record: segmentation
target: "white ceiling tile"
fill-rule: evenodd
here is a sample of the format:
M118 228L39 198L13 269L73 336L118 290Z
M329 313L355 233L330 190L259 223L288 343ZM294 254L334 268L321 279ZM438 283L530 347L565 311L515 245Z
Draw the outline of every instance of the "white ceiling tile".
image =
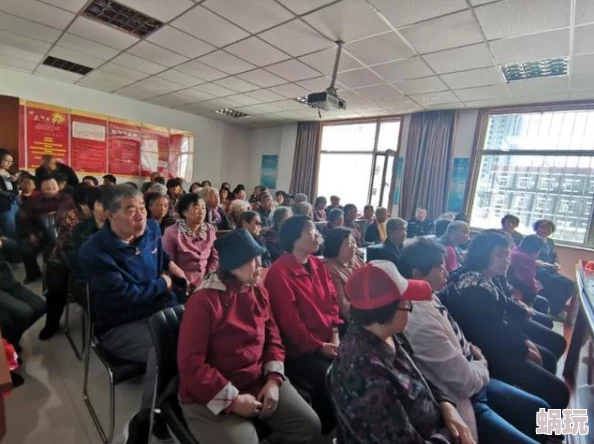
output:
M501 1L499 0L470 0L470 3L474 6L482 5L484 4L491 3L497 1Z
M112 60L116 63L135 70L144 72L148 74L155 74L159 72L163 71L167 68L165 66L155 63L126 52L121 54Z
M503 39L490 42L489 45L498 64L504 64L538 60L547 58L569 56L569 28L565 29L530 35L507 39Z
M415 102L410 99L406 97L400 97L398 98L394 98L382 100L378 100L376 103L380 106L393 112L399 112L399 110L406 109L417 106ZM347 108L349 102L347 100Z
M280 112L284 110L274 104L264 103L262 104L258 104L240 108L239 110L246 113L251 115L255 115L269 113Z
M267 67L266 70L283 78L289 81L296 81L316 77L321 73L294 59L283 62Z
M282 61L291 57L265 42L256 37L252 37L225 48L225 51L249 61L258 66L263 66Z
M431 110L453 110L457 109L466 108L465 107L464 103L460 102L455 102L453 103L433 104L427 105L426 109Z
M589 90L587 91L571 92L569 95L569 100L590 100L594 99L594 90Z
M212 95L216 97L221 97L233 95L235 94L235 91L223 87L212 83L207 83L193 88L193 90L204 92Z
M128 86L120 89L115 92L118 95L124 96L138 100L144 100L155 97L159 95L149 88L135 84Z
M511 93L512 97L531 96L535 96L550 93L568 93L568 77L563 76L561 77L532 79L510 82L507 84L508 90Z
M429 54L423 56L424 60L438 73L447 73L470 69L486 67L493 65L493 61L489 50L485 44L478 44Z
M510 103L525 104L551 102L567 101L569 97L569 93L566 92L562 93L549 93L547 94L541 93L537 95L527 96L513 96Z
M181 106L185 104L198 102L200 100L207 100L213 98L213 96L208 94L203 93L198 99L196 95L188 94L188 90L184 90L184 91L167 94L148 100L149 102L160 105L172 107L177 107Z
M186 103L190 103L197 102L210 99L215 97L214 95L207 92L198 90L195 88L189 88L172 94L179 94L188 99Z
M588 54L576 56L572 58L572 65L570 71L571 77L575 76L594 75L594 54Z
M165 94L182 89L182 86L176 83L172 82L156 77L151 77L137 82L136 85L145 89L155 92L155 96L158 95Z
M309 94L309 92L318 92L326 90L329 87L331 80L329 77L323 76L298 82L299 86L300 86L308 90L308 93L304 94L305 95ZM335 86L338 91L342 85L340 84Z
M36 53L40 53L44 54L51 48L51 44L37 40L3 31L0 31L0 41L2 45L10 46L24 50Z
M146 78L148 74L140 71L117 64L118 63L109 62L101 67L101 71L107 72L107 73L126 78L135 81Z
M2 54L0 47L0 65L25 71L30 73L34 70L38 63L34 61L23 59L16 58Z
M404 96L401 92L392 86L387 84L373 86L360 88L353 90L359 95L368 100L375 101L383 99L387 99Z
M429 76L434 73L420 57L414 57L408 59L372 66L371 69L386 80L390 82L400 81L409 79Z
M576 55L581 54L594 53L594 48L592 44L594 40L594 24L586 25L575 27L574 34L574 54Z
M239 75L240 78L256 85L262 88L266 88L286 83L286 80L269 72L262 69L258 69L256 70L250 71Z
M385 82L373 72L366 68L343 72L338 74L337 80L344 85L349 88L355 88L380 84Z
M54 28L36 23L11 15L0 12L0 30L6 31L23 36L43 41L49 43L54 43L59 37L61 33L60 31Z
M171 67L183 63L188 60L188 58L146 41L142 41L131 48L127 51L130 53L148 60L150 60L165 66Z
M379 10L390 22L396 28L448 14L468 8L465 0L430 1L408 0L399 0L395 2L392 0L372 0L372 2Z
M303 19L315 28L328 37L335 41L340 40L347 42L363 38L389 30L388 26L373 10L365 1L355 0L344 0L304 16Z
M205 83L205 81L178 71L175 69L171 69L161 73L157 75L157 77L168 81L173 82L184 87L190 87Z
M68 61L80 64L91 68L95 68L105 63L105 59L100 59L80 52L58 46L54 46L48 54L49 55Z
M474 17L470 11L463 11L407 27L401 29L401 33L413 46L418 52L422 54L481 42L483 39Z
M74 17L74 14L47 4L34 0L2 0L0 3L0 10L29 20L59 29L65 29Z
M218 85L232 90L239 93L251 91L255 90L260 88L260 87L237 77L227 77L227 78L215 81L214 83Z
M222 50L219 50L198 59L200 62L229 74L236 74L254 69L255 66L241 59Z
M441 92L437 92L425 94L420 94L412 95L410 98L422 106L427 106L446 103L453 103L458 101L458 98L450 91L445 91Z
M577 24L581 24L585 23L594 22L594 3L590 0L576 0L576 11L575 16Z
M83 17L78 17L68 29L68 32L117 49L123 50L129 47L138 41L138 38L96 21Z
M290 9L297 14L303 14L324 6L337 0L277 0L281 3Z
M225 108L230 108L237 107L238 104L227 98L216 98L214 99L208 100L200 103L201 106L206 109L215 110Z
M83 77L82 75L73 73L59 69L44 65L40 65L35 71L35 75L57 79L64 82L73 83L79 80Z
M121 87L118 85L110 84L110 83L98 80L92 79L87 79L83 77L83 78L76 83L76 85L88 88L105 92L112 93Z
M325 50L304 56L299 58L299 60L311 67L324 74L331 74L333 70L335 57L337 52L337 48L330 48ZM358 69L363 67L363 65L350 56L347 52L342 51L340 59L338 72L354 69Z
M238 95L228 96L229 99L243 106L258 104L262 102L261 100L248 96L244 94L236 94Z
M91 72L77 83L81 85L104 90L113 91L117 89L130 84L134 82L134 80L125 77L119 76L100 70L96 70Z
M393 85L402 91L407 94L416 94L436 92L443 91L449 89L438 77L434 76L430 77L416 79L406 80L402 82L396 83Z
M284 101L274 102L274 105L286 111L298 110L302 110L305 105L295 100L282 100Z
M208 0L201 5L254 34L277 25L293 18L293 14L272 0Z
M0 55L6 58L12 58L25 61L31 62L36 64L42 61L44 57L44 54L37 53L1 44L0 45Z
M195 58L215 50L215 47L207 43L188 34L170 26L164 26L164 27L148 37L147 40L148 40L162 47L191 58Z
M255 99L259 100L263 102L271 102L283 100L285 98L267 89L260 89L262 90L253 91L245 94L248 96Z
M269 91L273 92L287 98L293 98L302 97L309 94L309 90L299 85L292 83L286 84L270 88L269 87Z
M414 53L395 32L389 32L383 34L354 42L346 45L345 48L348 52L367 65L371 65L408 58L414 55Z
M496 84L501 84L504 82L504 78L501 72L497 68L491 67L465 71L461 72L441 75L441 79L446 83L446 85L452 89L458 89L491 85Z
M248 36L249 34L235 25L227 21L203 7L198 6L185 14L171 23L171 25L197 37L207 42L216 46L224 46L244 38Z
M203 114L211 114L213 110L201 106L202 101L201 103L191 103L180 106L175 106L175 108L180 110L184 112L187 112L200 115Z
M259 37L287 53L295 57L328 48L334 46L333 41L329 40L301 21L297 19L274 28L259 35Z
M169 0L165 1L159 0L118 0L119 2L158 20L166 22L181 14L190 8L195 5L191 0Z
M475 8L475 13L488 40L550 30L557 28L569 26L570 0L516 0L493 3Z
M180 71L207 81L210 81L222 78L227 76L227 74L196 61L190 61L174 68Z
M56 45L92 56L104 60L108 60L116 56L121 51L84 38L68 33L64 33L62 37L56 42Z
M582 76L572 76L570 88L570 92L583 91L594 91L594 75L584 75Z
M475 100L486 100L499 99L504 100L508 98L508 94L506 92L505 86L501 85L493 85L491 86L486 86L482 87L461 89L455 90L455 92L459 99L465 102Z
M464 102L468 108L487 108L499 106L508 105L511 101L506 98L504 99L480 100L468 101Z
M79 12L83 6L87 3L87 0L46 0L45 3L48 3L54 6L57 6L61 8L66 9L74 13Z

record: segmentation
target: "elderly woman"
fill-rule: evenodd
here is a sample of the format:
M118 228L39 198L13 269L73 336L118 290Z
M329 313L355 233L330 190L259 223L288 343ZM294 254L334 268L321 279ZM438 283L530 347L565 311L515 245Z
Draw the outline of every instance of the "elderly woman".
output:
M322 228L320 232L323 238L325 239L330 231L334 228L338 227L342 227L344 223L344 213L342 209L335 208L331 210L328 214L328 221L326 225Z
M338 302L340 309L340 314L343 319L348 320L350 315L350 302L346 294L345 287L347 281L353 271L364 265L363 261L357 256L357 245L353 233L350 229L342 227L336 227L330 230L325 240L324 249L324 263L330 275L335 287L337 294Z
M206 207L206 222L216 227L217 228L222 222L224 218L220 211L219 207L220 201L219 194L215 188L209 187L203 187L199 193L200 196L205 203Z
M445 395L429 384L412 360L410 347L403 336L398 336L406 327L409 313L413 308L412 301L426 301L431 299L432 293L431 287L427 282L406 280L400 275L395 265L387 261L375 261L354 271L347 283L346 289L351 301L351 323L338 351L338 356L331 372L331 391L338 413L338 429L344 443L382 442L391 443L474 444L474 440L469 429L458 413L455 407Z
M301 202L297 204L296 204L294 208L294 213L297 217L297 215L301 215L309 217L311 219L313 219L313 206L308 202Z
M240 200L236 199L230 204L228 216L228 221L229 229L235 229L241 227L240 219L242 214L246 211L250 211L251 207L249 203L244 200Z
M327 200L324 196L320 196L316 198L314 203L313 218L315 222L323 222L327 220L327 216L325 211L327 204Z
M460 220L455 220L447 226L445 235L438 240L445 247L446 255L445 263L446 269L450 273L459 268L462 262L461 247L467 244L470 238L470 228L468 223Z
M287 373L295 384L299 384L310 391L314 408L320 416L324 432L329 432L335 425L334 416L325 386L325 374L334 357L339 343L338 327L343 323L339 316L339 307L336 292L330 276L321 259L314 256L321 244L321 239L312 220L306 216L295 216L285 221L281 229L280 238L281 246L286 253L273 263L266 276L265 285L268 291L273 312L280 328L283 341L287 349Z
M540 295L546 298L549 302L551 315L555 316L559 316L565 306L566 302L576 290L574 282L568 278L559 273L560 268L554 242L550 237L555 232L556 226L551 220L542 219L535 222L533 226L535 233L544 241L544 245L537 258L537 270L536 275L543 288Z
M180 328L178 349L179 387L178 395L185 420L192 435L202 444L259 444L259 439L253 422L256 417L266 423L277 437L288 443L306 444L317 438L320 427L319 420L314 412L284 376L285 351L270 307L267 291L258 281L260 272L259 257L264 251L246 230L240 229L216 241L215 248L220 252L220 267L218 272L209 276L202 284L200 290L188 301Z
M171 260L183 270L190 285L190 290L198 287L206 275L217 270L219 262L218 254L214 246L216 238L216 232L212 225L205 223L206 210L204 202L198 194L189 193L182 196L179 201L177 210L180 218L176 223L166 229L162 239L164 251L170 256Z
M148 218L155 220L160 228L161 234L165 233L165 229L175 223L175 218L171 215L169 206L170 200L167 194L159 192L149 192L145 198L145 202L147 210L147 214Z
M263 268L271 267L272 263L270 252L266 249L265 242L261 234L262 228L262 220L260 214L254 211L245 211L240 218L240 228L246 229L253 237L256 242L265 250L261 256L261 264Z
M373 245L367 248L367 261L378 260L387 260L393 263L397 266L400 253L403 247L404 242L407 236L407 229L408 223L406 220L399 218L392 218L387 221L386 225L387 239L381 244Z
M193 182L195 183L192 183L189 189L189 192L192 193L196 194L199 193L202 188L202 184L198 182Z
M348 204L344 206L344 222L343 226L350 229L358 247L363 247L364 244L360 226L356 221L358 212L357 207L353 204Z
M290 207L279 206L273 211L272 220L273 224L270 230L264 234L264 240L267 248L270 253L272 262L276 261L283 253L279 237L282 224L289 218L294 216Z

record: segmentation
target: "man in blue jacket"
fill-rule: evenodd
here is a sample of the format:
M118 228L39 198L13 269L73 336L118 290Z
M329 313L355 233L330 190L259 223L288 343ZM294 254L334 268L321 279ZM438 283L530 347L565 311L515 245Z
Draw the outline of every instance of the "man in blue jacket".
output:
M91 305L90 309L95 319L96 331L104 348L118 358L147 365L141 409L145 411L150 408L152 390L156 375L156 362L147 319L163 308L177 305L178 301L172 290L172 277L186 279L183 271L172 262L162 248L160 228L154 220L148 220L143 196L139 191L128 185L117 185L103 189L102 202L107 218L105 225L83 245L79 252L80 267L89 284Z

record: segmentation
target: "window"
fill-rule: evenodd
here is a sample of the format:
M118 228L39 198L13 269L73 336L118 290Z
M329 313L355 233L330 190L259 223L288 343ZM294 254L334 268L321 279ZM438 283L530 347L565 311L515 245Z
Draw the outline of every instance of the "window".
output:
M320 166L318 173L318 195L329 198L333 194L341 197L341 204L354 203L360 212L366 204L388 207L390 202L390 193L393 175L393 171L400 132L400 120L383 120L379 119L374 121L350 123L328 123L323 126L321 148Z
M556 222L557 230L553 236L557 240L573 244L594 246L591 234L592 204L594 197L594 110L563 110L504 114L492 113L485 116L488 120L487 128L481 139L480 153L480 167L476 177L471 216L471 226L482 229L499 227L501 217L508 212L514 214L521 219L519 230L524 234L532 234L532 224L538 219L547 218Z

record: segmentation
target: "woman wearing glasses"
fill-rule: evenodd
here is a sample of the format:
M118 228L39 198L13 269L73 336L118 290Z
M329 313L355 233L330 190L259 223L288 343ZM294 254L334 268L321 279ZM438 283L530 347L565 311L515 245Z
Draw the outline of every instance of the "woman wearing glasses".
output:
M266 250L261 256L261 264L262 268L269 268L272 264L271 253L266 248L266 244L262 235L261 236L262 226L262 222L259 213L254 211L246 211L241 215L240 222L240 228L246 229L260 246Z

